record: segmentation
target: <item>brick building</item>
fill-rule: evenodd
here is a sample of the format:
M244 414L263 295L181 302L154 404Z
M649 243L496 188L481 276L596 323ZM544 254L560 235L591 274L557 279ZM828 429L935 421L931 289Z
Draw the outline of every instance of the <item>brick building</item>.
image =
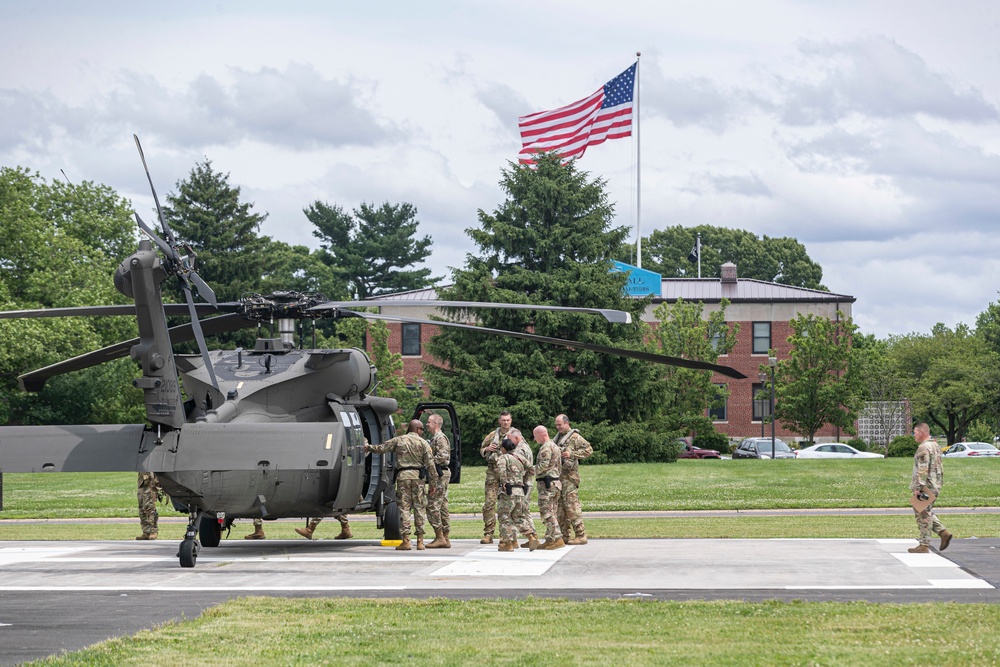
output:
M787 358L791 347L787 339L792 333L789 321L803 313L836 320L838 311L845 317L851 317L855 297L749 279L738 279L736 265L723 265L723 278L702 278L662 279L661 296L655 298L643 317L644 322L656 323L652 312L662 302L675 302L679 297L688 302L703 302L706 315L719 309L723 298L731 302L726 311L727 322L740 324L736 346L730 354L720 357L718 363L735 368L748 377L744 381L717 375L713 382L727 387L729 394L725 405L711 412L717 429L733 438L745 437L770 433L768 402L753 399L761 387L759 367L768 364L768 351L773 350L778 360ZM427 341L437 333L438 326L389 322L390 350L402 352L405 377L412 386L423 387L423 363L430 360L424 353ZM411 307L395 308L394 302L435 299L436 293L433 288L384 296L376 299L383 314L422 319L437 312L434 308ZM836 428L826 427L817 434L818 442L842 439ZM777 423L776 435L789 442L797 438Z

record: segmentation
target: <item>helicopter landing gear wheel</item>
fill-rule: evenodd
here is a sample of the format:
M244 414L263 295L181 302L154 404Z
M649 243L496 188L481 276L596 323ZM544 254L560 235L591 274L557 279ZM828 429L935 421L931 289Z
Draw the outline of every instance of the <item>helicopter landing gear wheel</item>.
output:
M402 537L401 530L399 505L394 501L386 505L383 517L384 539L389 540L400 540Z
M205 513L197 509L189 509L189 522L186 529L185 536L179 547L178 556L181 567L190 568L194 568L200 547L200 544L197 539L197 527L200 521L203 525L204 519L209 518Z
M178 555L181 567L190 568L194 568L198 553L198 544L196 540L184 539L181 543Z
M221 534L222 530L218 518L207 513L200 519L199 526L199 540L202 546L211 548L219 546L221 539Z

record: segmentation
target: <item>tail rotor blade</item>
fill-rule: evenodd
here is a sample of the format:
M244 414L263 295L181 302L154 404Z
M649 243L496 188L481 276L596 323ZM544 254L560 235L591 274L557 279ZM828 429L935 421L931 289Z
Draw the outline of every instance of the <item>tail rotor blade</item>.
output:
M158 215L164 235L168 244L172 246L176 243L175 238L166 221L147 165L138 136L133 134L134 139L149 183L156 207Z
M218 391L220 391L214 368L209 355L207 346L198 316L191 291L186 285L182 287L188 306L191 319L191 326L212 385Z
M198 295L213 306L217 306L217 300L214 291L196 272L192 271L189 276L194 285Z

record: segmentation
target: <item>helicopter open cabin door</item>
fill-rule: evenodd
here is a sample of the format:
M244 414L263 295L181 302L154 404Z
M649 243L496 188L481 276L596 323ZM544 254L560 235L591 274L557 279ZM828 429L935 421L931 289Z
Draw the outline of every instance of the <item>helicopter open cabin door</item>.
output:
M339 482L333 504L333 509L354 509L364 498L365 476L364 472L365 460L364 443L365 439L361 419L356 409L352 406L330 402L330 406L344 430L345 436L344 447L341 453Z
M455 484L460 483L461 473L461 449L460 430L457 416L452 404L447 402L429 402L418 404L413 415L413 419L418 419L426 425L428 419L431 414L436 414L442 417L442 431L448 438L451 445L451 460L449 465L451 474L449 484ZM425 427L425 435L429 435Z

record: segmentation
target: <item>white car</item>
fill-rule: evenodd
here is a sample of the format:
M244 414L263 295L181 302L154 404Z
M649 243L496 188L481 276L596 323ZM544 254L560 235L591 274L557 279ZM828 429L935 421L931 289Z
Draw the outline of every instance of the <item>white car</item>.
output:
M982 442L960 442L952 445L944 455L947 457L959 457L1000 456L1000 451L994 445Z
M827 443L823 444L818 444L800 449L797 453L797 458L884 458L884 454L860 451L851 446L840 443Z

